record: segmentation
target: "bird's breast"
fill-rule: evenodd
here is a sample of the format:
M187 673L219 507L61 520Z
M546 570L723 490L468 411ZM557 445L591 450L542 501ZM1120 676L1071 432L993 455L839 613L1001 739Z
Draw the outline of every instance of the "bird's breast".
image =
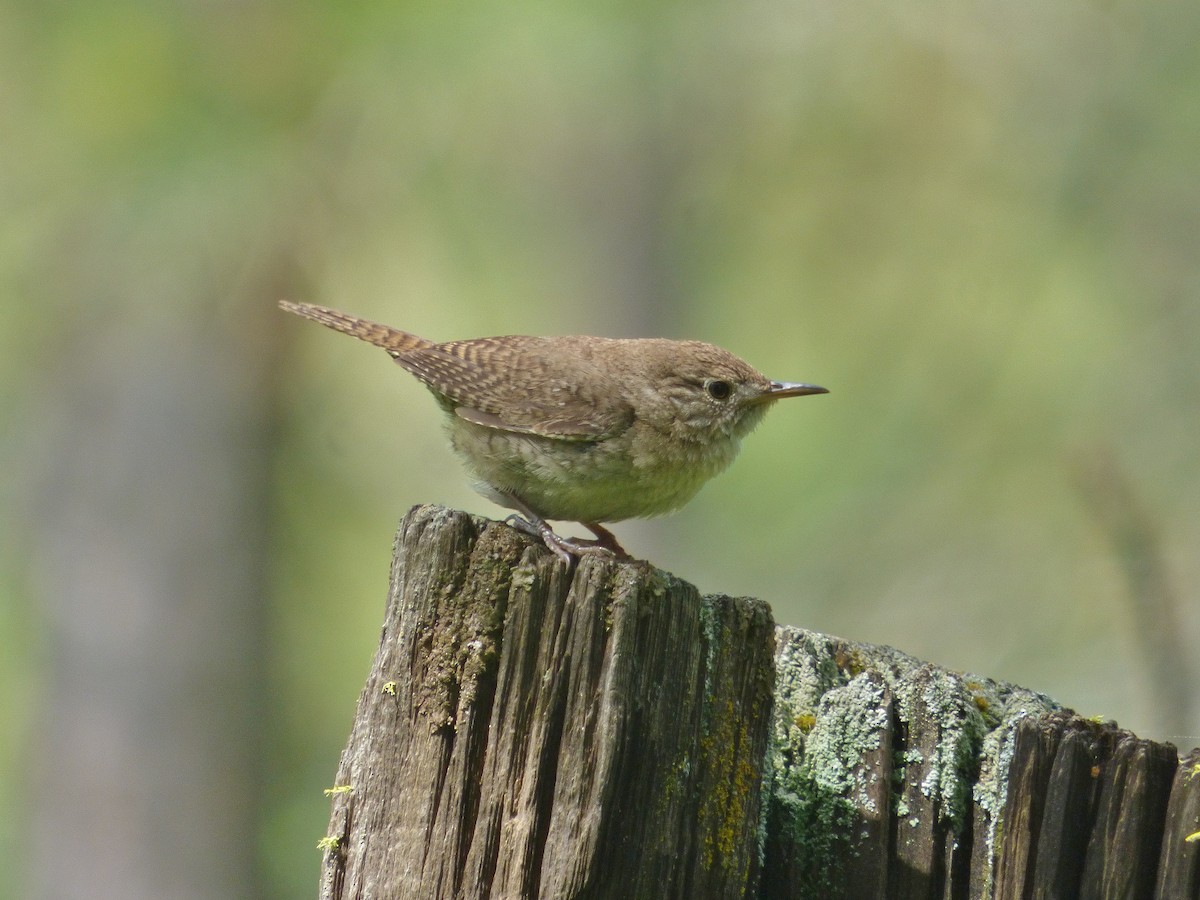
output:
M679 508L693 497L705 482L728 466L738 453L738 442L731 438L703 444L667 440L653 429L634 427L614 436L598 441L567 441L488 428L452 416L447 420L452 447L486 488L483 493L494 497L497 491L514 495L544 518L601 523L661 515Z

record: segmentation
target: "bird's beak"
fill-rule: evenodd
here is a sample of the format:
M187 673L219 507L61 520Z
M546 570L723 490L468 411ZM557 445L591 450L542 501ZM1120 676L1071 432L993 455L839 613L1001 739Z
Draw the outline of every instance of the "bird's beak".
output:
M804 383L789 383L772 381L769 390L762 395L762 400L774 400L788 397L829 393L828 389L820 386Z

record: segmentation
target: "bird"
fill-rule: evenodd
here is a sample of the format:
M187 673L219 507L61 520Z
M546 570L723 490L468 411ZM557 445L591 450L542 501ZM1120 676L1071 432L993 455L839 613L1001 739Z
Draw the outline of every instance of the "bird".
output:
M815 384L773 381L731 352L704 341L651 338L622 339L588 336L495 336L439 343L327 307L281 300L280 308L381 348L427 387L444 413L450 446L465 465L479 494L514 512L507 521L538 538L565 563L589 553L630 557L605 524L669 513L689 502L706 482L732 464L744 439L779 399L829 393ZM558 535L546 520L576 521L593 533L595 540Z

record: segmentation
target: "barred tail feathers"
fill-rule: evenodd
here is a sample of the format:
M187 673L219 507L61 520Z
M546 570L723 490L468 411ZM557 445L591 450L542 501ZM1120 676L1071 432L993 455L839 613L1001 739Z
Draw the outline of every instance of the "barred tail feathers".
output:
M412 350L433 346L433 342L403 331L328 308L309 304L280 300L279 305L282 309L382 348L394 357Z

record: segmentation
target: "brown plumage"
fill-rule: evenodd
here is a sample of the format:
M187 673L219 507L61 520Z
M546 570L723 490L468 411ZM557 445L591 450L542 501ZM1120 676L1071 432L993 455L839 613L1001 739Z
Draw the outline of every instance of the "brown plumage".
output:
M584 336L542 337L514 335L435 343L406 332L323 307L280 301L284 309L380 347L428 387L447 413L451 445L477 477L476 489L497 503L518 510L553 551L564 557L585 552L620 552L616 539L599 523L666 513L686 503L706 481L729 465L738 452L740 441L760 420L772 400L826 391L813 385L773 382L733 354L705 342L656 339L614 339ZM544 519L578 520L599 536L597 543L563 538L554 533Z
M521 335L472 339L435 343L407 332L324 307L281 301L281 308L387 350L399 365L419 379L461 418L493 427L568 440L598 440L627 428L633 416L632 406L611 389L603 369L593 363L595 341L607 342L611 339L576 337L547 338Z

